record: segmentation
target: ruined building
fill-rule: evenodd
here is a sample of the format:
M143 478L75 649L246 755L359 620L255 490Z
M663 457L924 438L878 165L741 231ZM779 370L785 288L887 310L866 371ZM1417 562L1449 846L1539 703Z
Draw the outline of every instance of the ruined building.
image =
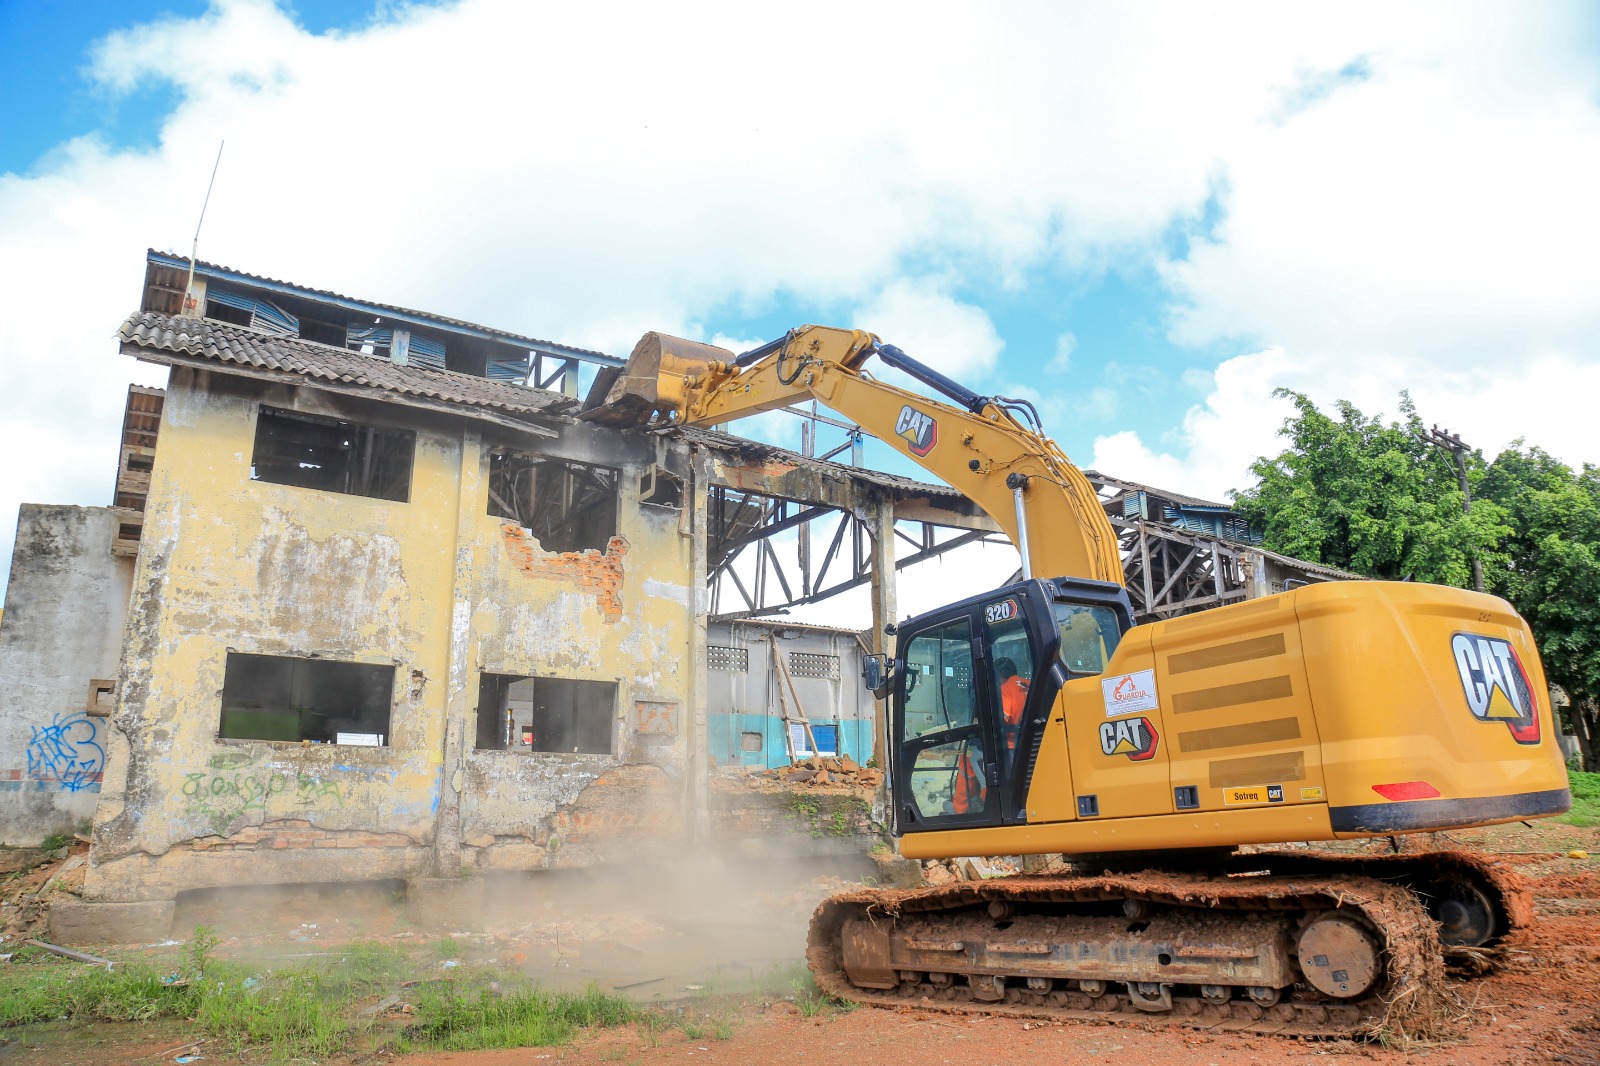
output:
M459 878L464 871L521 871L635 856L705 834L716 815L707 787L714 765L774 765L812 748L871 758L874 706L855 682L861 653L881 649L897 569L997 531L957 492L701 430L621 431L583 421L583 384L620 366L612 356L199 264L190 290L187 260L151 251L140 305L117 333L123 354L171 369L166 389L131 392L113 508L24 508L0 639L0 752L0 829L11 844L94 822L84 903L57 917L62 939L110 916L129 937L161 932L178 892L236 884ZM1172 528L1197 548L1166 563L1143 608L1160 617L1161 599L1210 581L1217 602L1249 594L1237 547ZM874 625L864 636L754 618L864 585L871 589ZM771 543L784 535L801 539L787 569Z

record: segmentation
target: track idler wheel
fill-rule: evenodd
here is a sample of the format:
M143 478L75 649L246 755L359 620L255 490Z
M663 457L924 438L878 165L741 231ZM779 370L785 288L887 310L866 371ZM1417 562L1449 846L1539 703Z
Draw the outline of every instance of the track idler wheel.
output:
M1314 919L1301 930L1297 944L1300 969L1308 982L1322 994L1341 999L1353 999L1366 993L1375 983L1381 972L1381 950L1373 934L1362 921L1349 914L1329 912Z
M1429 887L1428 911L1438 924L1441 942L1448 947L1478 947L1487 943L1498 934L1496 910L1488 897L1478 885L1467 879L1451 879Z

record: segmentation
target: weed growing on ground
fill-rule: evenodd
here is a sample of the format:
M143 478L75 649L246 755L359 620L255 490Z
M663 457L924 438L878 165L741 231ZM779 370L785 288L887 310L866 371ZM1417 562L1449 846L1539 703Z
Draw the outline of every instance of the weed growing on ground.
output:
M802 1016L808 1018L837 1013L847 1013L855 1008L855 1004L835 998L819 989L809 971L804 971L803 976L792 981L790 998Z
M636 1024L641 1040L646 1047L653 1048L659 1046L660 1037L663 1032L671 1027L671 1020L664 1014L657 1012L645 1012L638 1019Z
M202 977L211 959L214 950L221 940L210 927L201 925L196 927L190 940L182 949L183 972L189 979L194 980Z
M474 992L443 981L420 987L415 1010L416 1021L404 1030L400 1043L401 1049L462 1050L560 1045L568 1042L579 1028L614 1027L659 1016L645 1014L638 1006L620 996L605 993L592 986L581 993L547 991L535 986L509 993L497 993L486 987Z

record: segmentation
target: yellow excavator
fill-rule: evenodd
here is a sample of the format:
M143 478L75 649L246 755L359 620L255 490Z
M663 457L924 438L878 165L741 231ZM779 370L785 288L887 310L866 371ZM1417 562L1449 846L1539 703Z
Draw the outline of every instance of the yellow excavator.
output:
M1333 852L1303 843L1445 830L1556 815L1571 805L1541 662L1526 623L1501 598L1429 584L1355 581L1312 585L1187 616L1134 626L1115 533L1088 481L1048 437L1027 403L974 393L867 332L808 325L743 355L651 332L587 418L618 424L709 425L815 398L972 498L1010 537L1022 555L1022 581L899 623L894 654L868 659L865 683L887 702L887 785L893 832L906 858L1057 854L1073 861L1061 872L836 895L819 906L811 925L807 959L822 989L864 1003L1327 1036L1363 1033L1432 1004L1450 962L1470 972L1532 911L1516 874L1472 851ZM873 355L945 397L944 403L875 379L864 366Z

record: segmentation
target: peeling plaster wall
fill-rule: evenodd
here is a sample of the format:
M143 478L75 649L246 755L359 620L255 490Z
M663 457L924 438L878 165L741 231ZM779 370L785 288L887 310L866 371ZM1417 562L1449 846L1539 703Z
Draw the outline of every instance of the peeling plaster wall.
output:
M12 568L0 628L0 845L35 845L53 834L72 835L94 815L105 767L106 719L89 715L87 706L91 679L115 679L134 560L110 553L119 521L113 509L25 504L20 508Z
M595 848L565 848L573 825L607 825L606 843L681 825L687 748L681 726L669 735L636 729L636 701L683 706L691 622L681 602L647 592L647 581L688 589L692 548L675 511L637 505L638 473L657 458L655 444L586 425L564 426L560 440L484 440L468 421L189 369L175 369L169 386L127 629L122 701L115 717L86 893L100 899L163 899L181 890L219 885L459 874L459 865L521 869L592 858ZM396 678L387 747L218 740L224 666L229 651L393 664ZM410 502L400 503L250 481L256 410L262 404L416 430ZM550 554L518 528L487 514L487 462L493 444L621 468L620 529L605 552ZM472 751L481 671L616 682L615 755L573 755ZM614 811L618 797L668 813L648 826L596 813Z

